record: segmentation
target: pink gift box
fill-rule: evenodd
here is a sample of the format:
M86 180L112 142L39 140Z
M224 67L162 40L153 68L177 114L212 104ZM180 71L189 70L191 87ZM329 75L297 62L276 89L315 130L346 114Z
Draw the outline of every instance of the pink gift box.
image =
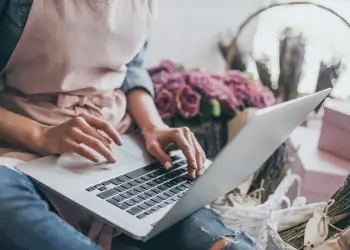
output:
M323 122L320 139L319 138L318 148L323 151L325 151L339 157L350 161L350 101L346 101L332 100L330 99L325 102L325 110ZM350 167L350 162L349 163L349 169Z

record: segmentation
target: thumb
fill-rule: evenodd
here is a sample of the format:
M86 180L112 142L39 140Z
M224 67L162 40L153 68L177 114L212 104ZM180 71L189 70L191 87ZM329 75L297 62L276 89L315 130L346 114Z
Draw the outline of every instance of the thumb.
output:
M168 154L165 152L157 141L152 141L148 148L149 153L153 155L166 169L170 169L172 167L172 163L170 158Z

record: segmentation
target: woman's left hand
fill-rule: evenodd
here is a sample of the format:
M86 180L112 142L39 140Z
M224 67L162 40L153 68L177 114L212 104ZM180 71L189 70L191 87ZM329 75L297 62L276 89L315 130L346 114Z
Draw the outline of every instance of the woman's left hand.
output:
M187 160L188 168L188 173L189 177L193 179L199 176L204 165L206 158L205 153L192 132L186 127L179 128L157 127L142 132L145 138L147 150L167 169L170 169L172 166L172 162L169 156L166 151L170 144L175 144L184 154Z

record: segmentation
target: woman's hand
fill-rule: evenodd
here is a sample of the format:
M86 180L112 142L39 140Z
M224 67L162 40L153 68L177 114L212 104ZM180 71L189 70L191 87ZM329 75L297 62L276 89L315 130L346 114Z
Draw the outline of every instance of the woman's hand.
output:
M92 149L107 159L108 162L115 164L116 160L111 151L111 143L113 142L120 146L122 143L120 136L116 130L108 123L105 120L83 113L60 125L53 127L46 127L43 131L42 135L41 152L44 154L60 154L70 152L76 153L92 161L97 162L99 161L99 157L92 152Z
M204 167L206 157L204 152L202 148L196 139L194 135L187 127L179 128L158 127L143 131L144 136L146 141L146 145L147 149L165 168L170 169L172 166L172 162L169 156L165 151L170 144L175 144L184 154L187 160L188 166L188 171L189 177L194 179L200 175L201 171Z

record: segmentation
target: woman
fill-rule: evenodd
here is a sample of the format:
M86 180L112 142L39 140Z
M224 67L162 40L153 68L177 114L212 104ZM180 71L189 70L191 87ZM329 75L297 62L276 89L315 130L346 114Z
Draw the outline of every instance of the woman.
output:
M69 204L50 194L41 192L24 176L14 170L15 165L45 155L73 152L96 162L99 156L92 153L91 148L112 163L116 161L111 151L110 143L122 144L118 132L125 133L134 120L143 133L148 150L154 156L167 168L171 168L171 160L164 150L171 143L175 143L184 153L187 159L189 176L195 178L201 170L205 156L193 134L186 128L175 129L167 127L162 121L157 111L152 98L153 92L152 84L145 70L141 67L146 38L151 18L146 0L1 0L0 5L0 65L2 84L0 95L0 166L0 244L10 249L44 250L73 249L95 250L100 248L96 242L106 249L110 247L110 238L115 232L110 228L85 216L91 228L88 233L93 242L75 229L82 229L79 223L71 223L75 230L54 213L59 210L61 216L70 223L69 218L76 218ZM244 234L235 234L223 226L209 210L203 209L146 244L141 244L124 237L117 237L114 243L117 249L125 249L136 245L144 249L253 249L251 240Z

